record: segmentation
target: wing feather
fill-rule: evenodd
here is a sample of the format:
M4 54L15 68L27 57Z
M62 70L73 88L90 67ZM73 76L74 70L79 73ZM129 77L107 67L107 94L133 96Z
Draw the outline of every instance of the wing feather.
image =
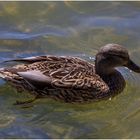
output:
M15 67L4 69L9 72L11 72L10 71L15 73L24 79L29 83L38 88L41 84L39 83L42 83L42 88L51 88L57 89L57 88L61 89L62 88L66 89L81 90L96 91L94 92L98 91L98 93L102 92L106 92L109 90L108 86L95 72L95 68L93 64L89 63L86 61L79 58L73 57L43 56L36 56L38 57L33 57L21 59L13 60L16 61L28 62L28 64L24 64L13 66Z

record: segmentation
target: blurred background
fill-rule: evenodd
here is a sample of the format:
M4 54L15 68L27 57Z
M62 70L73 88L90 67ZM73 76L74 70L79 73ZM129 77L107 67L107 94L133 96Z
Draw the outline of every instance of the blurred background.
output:
M25 1L27 2L8 2L0 2L0 68L11 64L5 63L1 63L5 60L16 58L47 54L58 55L67 55L80 57L94 63L93 60L95 55L100 47L108 43L117 43L125 46L129 50L131 58L140 66L140 2L114 2L99 2L91 1L87 2L73 1L69 1L55 2L51 1L33 2ZM72 104L64 103L47 99L38 100L29 107L14 106L13 103L17 100L24 100L33 97L27 93L18 93L1 79L0 80L0 138L140 138L140 89L139 85L140 79L140 75L132 72L125 68L120 68L118 69L123 75L128 83L123 93L110 100L87 104Z

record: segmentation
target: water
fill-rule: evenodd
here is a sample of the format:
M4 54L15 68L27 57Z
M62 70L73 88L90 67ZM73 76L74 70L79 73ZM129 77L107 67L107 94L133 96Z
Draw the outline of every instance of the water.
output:
M5 60L16 58L31 56L48 54L59 55L68 55L80 57L92 62L97 51L100 47L108 43L116 43L124 45L129 50L131 58L140 66L140 43L139 39L140 33L140 2L74 2L70 1L60 2L45 2L0 2L0 67L11 65L13 65L8 63L1 63ZM140 138L140 89L139 85L140 79L140 75L132 72L124 68L118 68L124 76L127 82L127 85L123 93L110 100L87 104L69 104L51 100L52 99L44 99L34 102L30 107L14 106L13 103L17 100L25 100L33 97L27 93L18 93L11 87L2 80L0 80L0 138Z

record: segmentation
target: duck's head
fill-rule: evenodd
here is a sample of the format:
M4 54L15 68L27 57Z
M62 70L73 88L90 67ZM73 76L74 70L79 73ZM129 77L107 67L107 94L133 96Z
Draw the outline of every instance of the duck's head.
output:
M138 66L130 59L127 49L120 45L116 44L108 44L106 45L99 50L96 56L95 65L96 69L96 73L98 73L100 75L110 74L110 73L114 72L115 69L113 68L117 67L124 66L130 69L135 72L140 73L140 67Z

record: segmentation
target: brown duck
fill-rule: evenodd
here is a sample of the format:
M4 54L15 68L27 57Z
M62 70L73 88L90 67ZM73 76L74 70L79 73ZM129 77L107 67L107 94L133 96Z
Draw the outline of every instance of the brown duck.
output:
M47 97L65 101L66 102L82 102L99 100L109 98L114 96L123 91L125 85L125 81L123 77L120 72L115 69L116 67L123 66L127 67L135 72L140 73L140 67L138 66L130 60L127 50L123 47L117 44L107 44L99 50L96 55L95 64L90 63L86 61L76 57L62 56L53 56L49 55L47 56L39 56L20 59L12 60L10 61L15 61L23 63L23 64L16 65L12 67L2 68L0 70L0 77L7 81L12 85L18 89L23 90L21 91L28 90L31 94L35 95L35 99L39 97Z

